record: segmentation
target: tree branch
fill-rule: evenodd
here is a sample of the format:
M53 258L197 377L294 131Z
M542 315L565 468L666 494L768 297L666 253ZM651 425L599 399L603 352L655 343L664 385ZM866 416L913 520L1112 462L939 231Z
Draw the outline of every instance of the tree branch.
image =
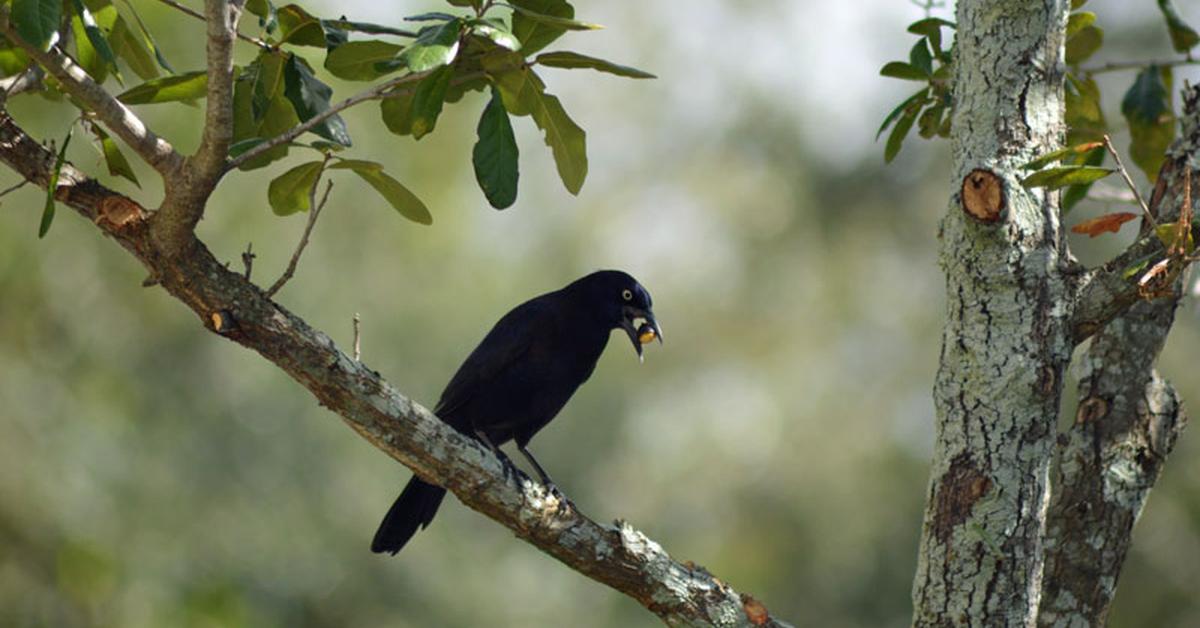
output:
M207 0L205 4L207 29L207 87L205 124L200 146L190 162L197 178L202 181L211 181L213 186L222 174L233 132L233 113L232 109L234 72L233 55L233 43L244 0Z
M1085 272L1079 278L1071 322L1074 340L1078 343L1093 335L1135 303L1145 299L1144 288L1139 279L1145 271L1129 273L1130 269L1148 261L1147 268L1168 256L1168 251L1154 231L1144 226L1140 237L1122 253L1099 268ZM1149 203L1149 210L1162 222L1170 222L1178 219L1190 176L1188 172L1200 147L1200 86L1193 86L1184 95L1183 133L1172 144L1158 175L1156 187ZM1162 275L1172 278L1192 262L1188 257L1176 255L1167 264ZM1192 183L1190 198L1200 198L1200 178Z
M1187 57L1180 58L1122 62L1111 62L1100 65L1082 68L1080 72L1085 75L1091 75L1116 71L1135 70L1141 70L1152 66L1165 67L1171 67L1200 64L1200 59Z
M1083 374L1078 389L1079 402L1073 426L1059 438L1052 480L1054 491L1047 519L1045 569L1038 622L1040 626L1104 625L1132 536L1132 530L1187 420L1176 390L1153 369L1172 325L1184 282L1186 259L1179 259L1162 291L1170 296L1153 300L1139 299L1136 279L1123 279L1123 268L1141 256L1162 257L1168 253L1154 233L1143 227L1143 236L1121 256L1090 277L1091 283L1083 285L1075 319L1078 325L1103 325L1083 358ZM1200 88L1194 86L1185 93L1184 133L1171 145L1150 205L1161 221L1178 221L1198 191L1190 165L1200 147Z
M332 106L327 110L292 128L285 132L259 144L227 163L226 170L231 170L277 146L287 143L318 125L328 118L348 108L366 101L409 93L415 90L415 84L431 72L404 75L382 83L344 100ZM450 81L450 85L459 85L483 77L484 72L472 72L457 76ZM401 86L411 86L406 89L389 91Z
M62 84L65 89L95 113L99 120L165 178L171 178L180 168L184 160L169 143L159 137L142 122L132 111L98 84L79 66L65 54L56 47L45 53L20 38L12 27L9 14L6 10L0 13L0 32L10 41L16 44Z
M315 198L320 179L318 178L313 183L309 192L310 214L301 238L285 270L277 280L267 289L265 294L269 298L273 297L293 276L297 267L299 259L307 245L313 229L321 211L326 203L333 185L333 180L328 180L325 190L319 202ZM358 354L356 345L356 362Z
M195 11L188 7L172 0L160 0L158 1L185 14L202 21L206 20L205 15ZM248 43L253 44L262 49L270 49L270 45L266 42L260 39L242 34L235 28L234 33L237 38ZM238 4L244 5L244 0Z
M192 309L206 327L264 356L311 392L321 404L336 412L356 432L422 477L448 488L465 504L511 529L515 534L575 570L636 599L669 625L754 626L784 626L757 599L738 593L700 567L673 559L656 543L624 522L602 526L572 509L559 515L557 501L539 484L517 477L504 477L500 461L477 440L464 436L400 393L374 371L343 353L328 336L274 302L241 275L223 266L195 237L184 256L165 256L150 237L148 213L135 202L100 185L69 164L64 164L55 196L89 220L138 259L170 294ZM54 156L21 129L0 109L0 160L24 177L45 188Z

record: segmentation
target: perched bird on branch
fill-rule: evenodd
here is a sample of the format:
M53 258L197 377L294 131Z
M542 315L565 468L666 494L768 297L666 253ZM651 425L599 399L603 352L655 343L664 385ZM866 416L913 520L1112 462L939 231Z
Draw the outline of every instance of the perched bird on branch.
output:
M490 447L508 469L516 469L498 446L512 440L551 492L565 502L565 497L527 448L530 439L556 416L578 387L591 375L613 329L625 330L641 360L643 344L663 337L653 314L651 296L633 277L621 271L607 270L587 275L563 288L528 300L503 316L468 357L446 387L433 413L463 434L471 435ZM447 490L414 476L387 512L370 546L374 553L397 553L419 528L430 524Z

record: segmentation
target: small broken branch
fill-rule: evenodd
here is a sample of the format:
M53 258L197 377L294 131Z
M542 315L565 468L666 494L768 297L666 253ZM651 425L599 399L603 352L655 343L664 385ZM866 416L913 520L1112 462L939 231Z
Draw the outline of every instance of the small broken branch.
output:
M1109 135L1105 134L1103 138L1105 146L1114 159L1119 172L1142 210L1145 219L1151 227L1157 227L1157 223L1154 217L1151 213L1148 205L1141 195L1137 187L1133 181L1118 152L1113 144Z
M246 251L241 254L244 267L244 277L248 282L251 278L252 268L254 259L257 257L252 251L252 242L249 242Z
M361 362L360 327L360 315L356 312L353 318L353 330L354 334L353 339L354 361L357 362Z
M326 203L333 185L333 180L327 180L325 190L319 203L315 201L316 192L320 179L314 181L309 191L310 205L310 214L301 238L284 272L270 287L265 293L268 298L273 297L294 275L300 257L307 245L311 234L320 213Z

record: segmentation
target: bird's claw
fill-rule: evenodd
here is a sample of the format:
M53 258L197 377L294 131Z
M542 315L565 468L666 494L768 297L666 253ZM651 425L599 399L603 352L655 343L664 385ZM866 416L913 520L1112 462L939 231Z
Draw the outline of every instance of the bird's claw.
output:
M563 514L567 511L576 509L574 504L557 485L551 482L546 485L546 489L548 494L553 496L557 500L557 505L556 509L559 514Z

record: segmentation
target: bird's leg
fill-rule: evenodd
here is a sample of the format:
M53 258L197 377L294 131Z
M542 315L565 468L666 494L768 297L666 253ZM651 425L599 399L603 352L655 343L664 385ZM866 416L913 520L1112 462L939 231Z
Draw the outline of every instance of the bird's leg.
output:
M503 477L506 483L511 476L519 481L519 471L516 466L512 461L487 435L485 431L477 429L474 432L479 439L488 446L501 462Z
M563 510L565 506L574 509L574 505L559 488L548 475L531 453L524 445L518 442L517 447L538 473L542 482L546 487L548 492L556 497L559 504L559 510Z

